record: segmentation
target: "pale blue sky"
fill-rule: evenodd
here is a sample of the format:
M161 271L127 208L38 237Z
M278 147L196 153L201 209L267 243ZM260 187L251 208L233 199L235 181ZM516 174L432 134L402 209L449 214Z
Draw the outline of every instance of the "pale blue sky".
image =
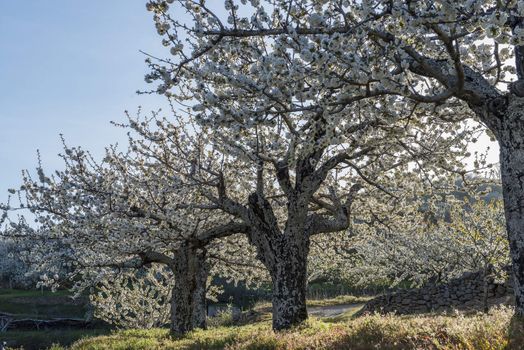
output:
M0 0L0 202L5 201L7 188L20 186L20 169L33 169L36 164L36 150L40 149L44 164L49 170L62 166L57 154L62 149L58 133L63 133L70 145L82 145L100 155L104 146L117 141L125 141L125 131L110 125L109 121L124 121L123 110L135 111L140 104L148 111L164 104L162 97L136 94L136 90L148 88L143 78L147 70L141 50L151 53L166 54L155 31L151 13L145 11L145 0Z

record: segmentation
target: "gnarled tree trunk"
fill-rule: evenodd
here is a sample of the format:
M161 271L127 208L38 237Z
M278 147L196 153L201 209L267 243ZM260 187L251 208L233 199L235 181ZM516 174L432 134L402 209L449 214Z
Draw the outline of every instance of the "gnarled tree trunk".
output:
M282 237L275 245L274 256L267 265L271 276L273 288L272 301L273 330L280 330L287 329L308 319L306 304L307 280L307 259L309 248L309 240L299 241L291 241L286 237Z
M505 113L502 119L501 128L498 132L498 139L500 147L500 161L506 223L510 245L510 252L512 263L512 270L514 278L514 288L516 300L516 313L524 317L524 98L510 95L509 102Z
M250 220L253 224L248 236L251 242L257 249L258 257L268 270L272 280L272 292L273 330L280 330L287 329L306 320L308 316L306 306L307 272L307 259L309 251L309 236L305 229L307 214L307 201L300 202L294 199L292 203L288 203L288 216L285 229L283 233L278 226L278 222L269 202L261 195L254 193L249 196L250 205L253 215Z
M189 244L185 244L175 252L174 261L172 268L175 274L175 284L172 291L171 300L171 332L174 334L184 334L196 328L206 328L206 319L207 315L206 300L206 285L209 271L209 267L206 261L206 249Z
M250 211L239 211L251 225L248 235L250 241L257 249L258 257L268 270L272 278L273 290L272 302L273 306L273 330L279 330L287 329L304 321L308 318L306 303L307 283L307 261L310 245L310 237L315 234L341 231L349 226L349 208L353 194L357 192L362 186L358 185L352 186L346 202L333 211L333 217L328 220L322 215L309 215L309 204L313 195L327 175L328 170L338 163L328 161L315 172L313 164L320 158L321 153L317 152L310 157L302 160L296 175L296 183L293 189L290 181L287 166L279 167L278 174L279 182L287 194L287 217L285 229L281 230L276 216L270 203L263 195L263 184L260 176L257 185L257 191L248 196Z

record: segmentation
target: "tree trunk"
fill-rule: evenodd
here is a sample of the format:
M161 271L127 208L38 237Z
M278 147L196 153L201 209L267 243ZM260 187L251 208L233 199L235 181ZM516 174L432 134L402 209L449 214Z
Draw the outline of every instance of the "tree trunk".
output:
M173 270L175 274L175 284L172 291L171 300L171 333L180 335L188 332L196 328L206 328L206 319L207 315L206 300L206 286L209 270L206 260L206 249L186 244L175 252Z
M306 305L307 279L307 259L309 247L309 240L302 241L292 241L282 237L272 258L267 265L272 279L273 289L272 302L273 330L279 330L288 329L305 321L308 317Z
M489 291L488 289L489 285L489 278L491 273L491 269L487 266L484 267L483 278L483 311L484 313L488 313L489 309L488 301Z
M524 98L511 96L506 112L503 117L501 130L498 131L498 139L500 147L500 161L506 222L510 247L510 252L512 263L512 271L514 279L514 289L516 301L516 314L524 317Z
M272 315L273 329L277 331L287 329L306 321L308 316L306 305L307 275L307 260L309 252L309 233L306 229L306 225L309 199L295 197L288 204L288 216L284 233L280 230L277 219L270 204L263 196L253 193L249 198L249 203L252 210L252 227L248 235L251 243L257 248L258 257L268 270L272 280Z

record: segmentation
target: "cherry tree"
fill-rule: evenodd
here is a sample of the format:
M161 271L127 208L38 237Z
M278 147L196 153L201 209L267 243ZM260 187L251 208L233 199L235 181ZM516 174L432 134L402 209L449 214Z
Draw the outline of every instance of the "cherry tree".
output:
M225 1L223 8L204 1L181 1L149 1L146 6L153 14L157 30L170 52L170 58L148 58L151 71L146 77L147 82L158 82L155 92L167 95L201 125L214 131L222 153L246 162L244 173L252 178L252 190L247 199L233 196L227 190L227 182L232 181L225 172L218 173L217 190L205 196L209 201L250 226L249 238L269 272L273 283L273 326L276 330L287 328L307 318L305 295L307 276L306 264L311 236L344 230L350 225L350 207L358 192L365 193L364 185L381 189L383 195L393 200L398 197L392 191L403 175L425 167L427 177L442 176L445 171L461 171L459 159L467 153L464 143L472 139L463 125L448 125L446 120L456 120L455 112L447 105L428 109L418 101L404 100L401 95L375 89L374 81L379 79L356 52L360 49L358 39L335 28L348 28L357 18L345 18L341 12L351 2L301 1Z
M151 59L152 73L145 78L149 81L160 80L157 91L192 100L198 94L199 106L209 112L214 109L217 120L223 121L229 118L246 122L271 112L281 115L282 122L294 127L313 124L314 117L309 118L310 123L296 123L289 115L294 112L307 111L312 115L323 107L342 110L357 100L382 98L390 109L407 114L413 104L427 111L452 110L445 115L437 113L425 123L437 124L443 119L455 122L470 119L481 122L500 146L500 162L504 196L506 221L510 244L518 314L524 314L524 217L522 213L524 186L521 181L524 155L522 101L524 97L524 6L522 1L473 0L469 1L433 0L354 0L332 1L306 0L293 1L283 0L226 0L222 9L205 1L149 1L146 7L153 12L158 33L163 36L163 44L169 47L172 58ZM260 97L251 109L246 100L255 95ZM349 114L340 113L340 120L349 118ZM401 98L404 103L398 103L394 96ZM186 13L184 20L176 13ZM229 106L217 109L217 104ZM210 87L212 79L216 88Z
M472 1L460 2L400 1L381 6L382 15L367 25L362 37L371 53L381 52L389 64L380 63L389 81L388 90L410 99L428 103L452 106L459 117L471 116L485 125L500 145L500 161L507 229L512 260L516 301L516 314L524 315L524 218L522 211L524 188L520 179L524 170L523 123L522 105L524 76L523 55L524 3L520 1ZM376 56L367 54L369 68L378 67Z
M169 296L173 287L174 280L173 272L161 265L153 264L149 267L129 271L125 271L97 283L96 290L90 294L90 301L94 308L93 316L98 318L118 327L140 329L158 328L170 323Z
M488 312L488 279L505 278L509 261L509 246L505 229L505 220L503 208L503 204L501 200L494 200L486 201L477 195L471 199L467 199L462 203L453 203L450 208L450 218L451 222L446 228L452 232L447 234L452 236L457 245L463 248L464 254L462 259L466 260L466 265L474 268L472 269L483 271L484 281L484 310Z
M1 236L5 236L5 238L0 238L0 256L2 256L0 263L0 282L4 288L14 289L15 288L26 288L35 282L35 277L31 272L30 266L23 261L21 254L24 250L24 243L27 244L27 242L18 242L9 238L10 232L8 231L4 233L0 233Z
M401 221L390 220L391 224L386 227L372 227L360 225L354 229L361 231L353 245L353 255L358 257L358 263L350 273L359 276L362 284L371 283L377 280L387 280L393 287L402 282L409 282L413 288L429 283L437 284L446 282L467 272L483 272L486 288L489 279L505 279L509 260L509 247L505 230L504 212L501 200L489 200L480 192L470 191L466 192L455 190L443 201L441 192L433 198L415 201L410 204L409 220L397 225ZM487 308L487 288L484 302Z
M199 207L199 192L184 183L179 177L185 170L190 171L194 161L204 161L206 157L205 134L193 134L189 139L175 130L170 135L170 149L152 148L144 141L130 138L130 150L120 153L116 147L109 147L103 160L99 163L87 152L80 148L64 146L63 158L66 168L48 176L40 165L35 180L29 172L24 172L24 183L19 192L21 200L20 208L28 209L36 215L36 220L42 228L36 233L26 224L13 224L17 231L35 237L33 257L39 257L35 263L45 264L49 261L62 260L66 254L73 268L68 277L76 281L74 288L79 292L89 287L100 287L117 278L122 271L132 271L154 264L161 264L175 275L170 295L171 311L171 329L173 333L186 333L194 328L206 328L206 290L210 272L239 280L253 281L264 271L256 262L244 236L232 235L247 232L249 227L226 213L204 206ZM67 249L59 251L46 242L61 242ZM46 282L52 284L56 282L55 274L49 273ZM47 265L40 269L46 271ZM251 273L246 275L247 267Z
M124 328L145 329L162 327L169 324L171 319L169 304L171 294L176 279L171 269L161 264L152 264L138 269L129 269L121 270L117 273L108 274L106 278L99 281L89 296L93 311L93 316L116 326ZM225 275L222 271L218 274L214 273L212 266L208 280L206 292L206 299L216 302L218 295L224 291L220 286L211 284L212 276ZM214 261L210 260L211 264L217 265Z

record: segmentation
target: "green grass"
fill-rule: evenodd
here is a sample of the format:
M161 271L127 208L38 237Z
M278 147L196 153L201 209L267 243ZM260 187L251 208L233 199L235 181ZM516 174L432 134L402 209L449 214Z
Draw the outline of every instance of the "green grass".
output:
M269 320L243 326L218 327L207 330L197 330L181 338L172 338L166 329L118 331L109 335L92 338L86 338L75 343L70 350L139 350L170 349L174 350L213 349L246 350L352 349L356 350L375 349L387 349L391 350L418 349L504 350L521 349L524 342L524 320L514 320L512 308L496 308L489 315L482 314L465 316L460 314L445 316L428 315L422 316L369 315L356 318L351 318L338 322L329 322L319 319L311 319L304 324L289 331L278 333L273 333Z
M70 292L63 290L55 291L0 289L0 312L13 314L16 319L30 318L35 319L66 318L83 318L85 314L86 310L84 305L75 305L69 304L69 300ZM50 347L54 343L59 343L63 345L69 345L85 336L94 336L108 333L108 330L66 330L34 331L9 331L4 333L0 333L0 341L6 341L8 346L16 348L22 347L26 350L31 349L42 349Z
M0 333L0 341L6 341L9 348L22 348L25 350L45 349L50 347L54 344L60 344L63 346L68 346L77 341L85 337L93 337L108 334L110 330L95 329L91 330L61 330L39 331L11 331L3 333Z
M73 305L64 303L64 298L68 297L71 293L63 290L55 292L48 291L0 289L0 312L13 314L18 318L32 318L45 319L61 317L68 318L83 318L85 314L86 310L84 305Z

